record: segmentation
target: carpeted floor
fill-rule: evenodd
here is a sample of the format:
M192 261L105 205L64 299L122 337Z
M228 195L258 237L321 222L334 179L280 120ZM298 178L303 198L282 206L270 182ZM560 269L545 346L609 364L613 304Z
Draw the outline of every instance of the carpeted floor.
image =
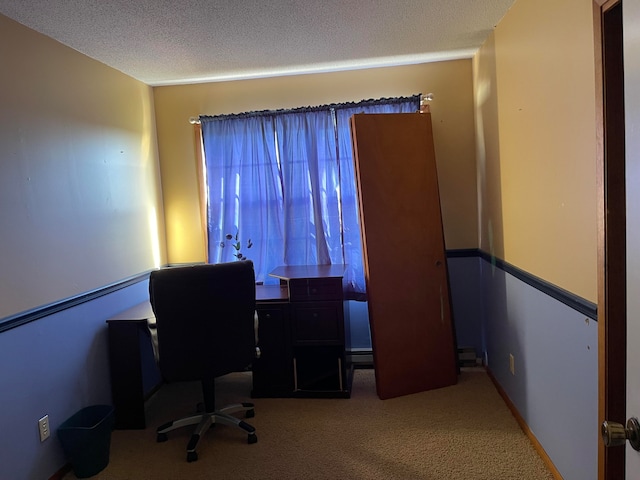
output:
M167 442L155 443L155 427L167 421L192 413L200 396L199 383L166 385L148 402L149 427L145 430L115 430L112 435L110 462L104 470L92 478L113 480L240 479L270 480L303 479L502 480L553 480L552 476L504 403L483 369L462 370L458 385L382 401L376 396L373 370L357 369L355 373L351 399L250 399L251 373L232 374L218 380L217 387L219 405L249 400L255 403L256 416L249 421L257 429L258 443L248 446L245 434L229 426L218 425L199 442L197 462L187 463L185 449L192 427L171 433ZM71 471L63 480L76 479Z

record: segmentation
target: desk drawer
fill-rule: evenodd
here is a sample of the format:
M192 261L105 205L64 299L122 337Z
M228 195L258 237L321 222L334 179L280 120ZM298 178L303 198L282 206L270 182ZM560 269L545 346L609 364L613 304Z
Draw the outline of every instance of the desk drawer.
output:
M311 344L342 344L344 340L343 302L332 301L319 303L313 302L303 303L292 305L292 325L293 343L298 345Z
M343 299L342 282L342 278L311 278L309 279L291 279L289 282L289 293L291 302L339 300Z

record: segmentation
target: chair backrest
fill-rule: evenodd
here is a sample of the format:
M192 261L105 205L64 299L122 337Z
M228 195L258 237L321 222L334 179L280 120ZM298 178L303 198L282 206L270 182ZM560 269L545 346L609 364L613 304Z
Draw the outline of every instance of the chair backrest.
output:
M237 261L228 263L165 268L151 273L149 283L150 299L156 318L159 364L161 373L167 382L208 379L243 369L250 364L255 354L254 314L255 310L255 275L252 261Z

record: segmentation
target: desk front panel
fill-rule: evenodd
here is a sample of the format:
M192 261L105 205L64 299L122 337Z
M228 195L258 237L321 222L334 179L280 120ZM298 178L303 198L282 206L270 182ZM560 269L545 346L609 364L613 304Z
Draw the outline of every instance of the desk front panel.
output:
M293 381L291 343L291 331L289 309L289 303L259 303L257 307L259 321L258 338L258 345L260 349L260 358L254 360L252 367L253 383L252 397L285 397L290 396L293 389Z

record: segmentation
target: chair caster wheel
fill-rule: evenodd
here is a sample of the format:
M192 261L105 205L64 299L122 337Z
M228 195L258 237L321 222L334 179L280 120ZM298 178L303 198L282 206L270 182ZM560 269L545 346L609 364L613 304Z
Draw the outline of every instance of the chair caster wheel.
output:
M248 444L253 444L257 443L258 440L257 435L253 434L249 434L248 437Z
M168 435L165 433L158 433L156 439L156 440L158 443L165 442L168 440Z
M255 411L254 409L250 409L245 412L245 418L251 418L255 417Z
M198 460L198 456L197 452L193 451L194 452L188 452L187 455L187 462L194 462Z

